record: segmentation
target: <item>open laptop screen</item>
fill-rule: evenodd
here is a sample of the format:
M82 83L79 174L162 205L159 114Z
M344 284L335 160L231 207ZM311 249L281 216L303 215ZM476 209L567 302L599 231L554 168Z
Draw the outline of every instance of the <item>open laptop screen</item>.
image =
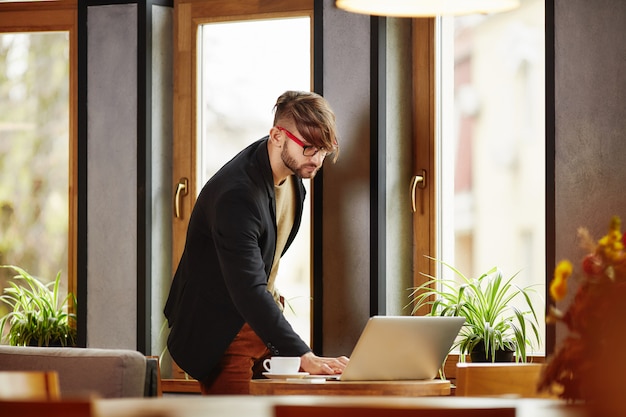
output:
M353 351L349 362L340 378L343 381L410 380L432 379L436 376L465 320L463 317L419 316L374 316L369 319Z

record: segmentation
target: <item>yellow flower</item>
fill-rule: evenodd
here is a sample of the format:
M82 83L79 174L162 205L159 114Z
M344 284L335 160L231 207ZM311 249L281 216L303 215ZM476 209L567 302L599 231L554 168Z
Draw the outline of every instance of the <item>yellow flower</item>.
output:
M609 228L612 231L620 232L621 228L621 220L619 216L615 215L613 215L610 221Z
M623 253L624 247L622 242L621 221L618 216L613 216L611 219L608 233L598 241L598 252L602 254L607 259L614 262L619 260Z
M570 261L566 260L561 260L555 269L554 278L550 286L550 295L556 302L564 298L567 292L567 280L572 273L573 267Z

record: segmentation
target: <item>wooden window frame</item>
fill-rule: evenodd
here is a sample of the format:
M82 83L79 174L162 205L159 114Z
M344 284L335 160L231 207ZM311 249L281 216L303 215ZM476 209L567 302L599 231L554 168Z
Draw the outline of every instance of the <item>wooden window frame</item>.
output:
M69 125L68 204L68 263L67 267L68 283L68 291L77 294L77 249L78 207L78 133L77 114L78 110L77 97L78 71L77 10L78 0L57 0L51 1L0 3L0 16L2 16L2 23L0 29L1 33L24 32L69 31Z
M421 175L421 170L427 171L427 184L417 197L417 204L423 204L426 208L422 214L419 209L414 214L413 284L415 287L423 285L428 279L421 272L434 276L436 272L436 262L423 257L424 252L435 258L437 254L436 228L437 224L436 197L437 181L436 174L436 125L437 121L436 108L436 29L435 18L417 18L412 20L412 42L413 120L414 144L413 167L414 175ZM528 363L544 363L548 354L554 350L554 329L547 328L545 336L546 355L528 356ZM446 378L453 380L456 378L456 365L460 360L460 354L449 354L443 367ZM425 306L415 314L424 315L429 312L429 307ZM551 14L546 13L546 22L550 18ZM546 41L551 40L547 31ZM550 241L550 236L547 232L546 238ZM546 67L546 73L550 68Z
M180 179L188 178L187 193L180 206L181 218L174 218L172 228L173 235L172 260L173 269L178 264L184 248L184 239L177 239L176 236L185 236L190 213L195 201L197 182L195 167L190 167L188 161L194 161L196 154L196 90L197 83L196 76L197 61L196 41L199 26L209 22L242 20L253 17L258 19L308 15L313 19L313 0L277 0L261 2L237 2L218 0L174 0L174 86L173 121L174 125L173 136L173 165L172 188L177 189Z
M172 268L176 268L183 252L189 217L196 198L197 176L195 166L190 166L189 161L195 161L196 153L197 122L196 118L197 96L197 81L196 77L197 61L196 43L199 26L206 23L238 20L309 16L313 21L313 8L314 0L271 0L260 2L239 2L219 0L174 0L174 49L173 53L174 69L173 122L173 156L172 189L176 190L181 179L187 179L186 193L179 205L181 217L172 219ZM172 369L172 379L163 379L163 392L200 392L197 381L186 378L180 370ZM313 60L311 72L313 78Z

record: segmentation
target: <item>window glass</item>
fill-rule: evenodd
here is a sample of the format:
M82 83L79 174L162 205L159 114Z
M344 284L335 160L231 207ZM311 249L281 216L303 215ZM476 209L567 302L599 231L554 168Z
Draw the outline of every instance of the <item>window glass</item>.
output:
M439 177L439 257L468 276L477 277L497 265L506 277L519 273L513 282L522 287L536 285L537 296L535 302L539 324L544 327L545 255L545 93L544 0L524 0L518 9L501 14L440 18L439 23L438 73L440 77L438 173ZM449 272L444 268L440 274Z
M287 90L311 90L311 60L310 17L213 23L201 25L198 34L199 50L198 87L199 96L198 129L198 191L219 168L247 145L267 135L273 123L273 106L280 95ZM310 338L310 203L309 180L304 180L307 196L300 230L291 247L281 259L277 283L277 287L286 300L285 315L299 335L308 343Z
M69 198L69 154L70 150L69 117L69 32L55 32L7 33L0 35L0 132L0 229L0 264L10 264L19 266L45 281L52 281L58 272L62 273L63 290L67 291ZM13 271L0 269L0 287L4 288ZM0 315L3 311L4 305L0 305Z

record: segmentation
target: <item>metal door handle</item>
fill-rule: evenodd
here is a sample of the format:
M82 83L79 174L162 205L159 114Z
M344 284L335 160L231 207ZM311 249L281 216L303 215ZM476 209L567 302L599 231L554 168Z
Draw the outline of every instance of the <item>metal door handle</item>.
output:
M184 177L179 180L176 188L174 205L175 213L175 218L181 218L180 207L180 201L181 197L188 194L188 179Z
M416 175L412 177L410 188L411 195L412 211L414 213L417 211L416 206L416 188L424 189L426 186L426 171L422 169L421 171L421 175Z

